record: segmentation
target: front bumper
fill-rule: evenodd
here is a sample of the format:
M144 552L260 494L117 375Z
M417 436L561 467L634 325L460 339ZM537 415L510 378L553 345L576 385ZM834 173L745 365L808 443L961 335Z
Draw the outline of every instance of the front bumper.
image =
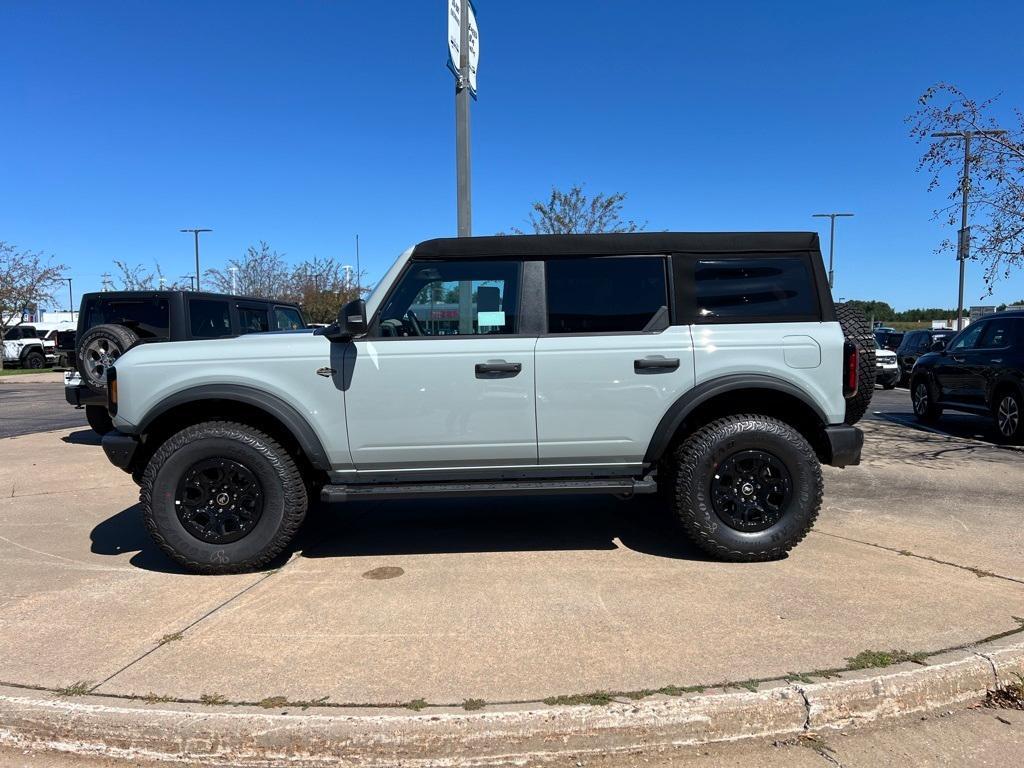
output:
M116 466L126 471L131 471L132 460L140 444L139 440L136 436L125 434L117 430L115 430L104 435L102 439L102 447L109 461Z
M864 441L863 431L855 427L847 425L833 425L825 428L825 434L830 447L830 460L826 463L836 467L854 466L859 464Z
M883 367L880 366L876 368L876 383L885 384L891 384L897 382L901 377L899 366Z

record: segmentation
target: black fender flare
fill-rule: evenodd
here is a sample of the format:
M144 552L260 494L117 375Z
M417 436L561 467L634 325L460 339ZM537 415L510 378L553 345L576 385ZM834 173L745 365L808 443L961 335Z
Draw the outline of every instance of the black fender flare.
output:
M671 443L673 437L680 426L691 413L702 404L720 395L735 391L755 389L769 390L785 394L796 398L813 411L824 427L829 422L822 410L803 389L783 379L763 374L731 374L712 379L702 383L679 397L669 408L656 428L644 458L645 465L652 466L660 460Z
M174 407L204 400L229 400L252 406L265 412L281 423L296 440L314 468L324 470L331 469L327 454L320 440L306 419L292 406L277 396L252 387L236 384L212 384L193 387L169 395L148 411L142 421L132 429L119 428L123 432L141 435L159 417Z

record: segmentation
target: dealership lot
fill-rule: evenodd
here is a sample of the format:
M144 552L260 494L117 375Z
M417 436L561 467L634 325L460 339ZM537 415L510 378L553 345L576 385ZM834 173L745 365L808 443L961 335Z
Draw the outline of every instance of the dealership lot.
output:
M136 489L129 477L109 465L92 433L75 427L19 435L24 404L2 383L5 427L18 436L0 439L0 683L59 689L76 686L101 694L256 702L272 697L346 705L412 702L455 706L471 698L492 704L603 690L627 691L764 679L838 666L864 650L936 651L1018 628L1024 612L1024 538L1015 501L1024 476L1022 451L984 440L989 425L965 416L942 422L949 432L919 429L913 422L905 389L875 394L862 467L826 471L826 501L814 533L784 561L759 564L712 563L681 541L651 501L590 497L555 500L490 499L365 503L314 509L294 550L267 572L221 577L185 575L153 545L141 524ZM51 411L70 414L57 382L34 385Z

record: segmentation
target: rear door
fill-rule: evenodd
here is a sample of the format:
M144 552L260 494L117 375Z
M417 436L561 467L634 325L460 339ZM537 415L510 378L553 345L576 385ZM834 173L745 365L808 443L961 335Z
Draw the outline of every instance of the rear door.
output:
M1001 381L1010 365L1019 321L1014 317L1001 318L997 317L986 320L986 326L975 348L966 353L967 358L965 378L965 396L969 403L984 407L988 402L988 393L993 391L997 382Z
M617 466L625 471L640 465L659 420L678 397L693 386L693 347L688 326L671 325L670 283L667 257L661 256L554 258L545 263L546 333L539 338L536 349L538 459L541 465L590 466L596 473Z

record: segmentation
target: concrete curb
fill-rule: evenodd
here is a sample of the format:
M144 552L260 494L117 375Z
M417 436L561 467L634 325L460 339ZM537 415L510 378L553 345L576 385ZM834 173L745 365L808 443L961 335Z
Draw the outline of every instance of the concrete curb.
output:
M704 693L680 697L655 696L636 702L617 702L606 706L522 707L473 713L451 710L429 710L418 714L396 711L317 709L280 715L252 708L154 705L103 697L62 698L53 694L10 688L0 689L0 743L22 748L212 765L262 766L286 761L293 766L314 766L328 763L363 767L404 766L490 765L566 756L788 735L812 729L845 727L955 705L981 698L989 690L1024 675L1024 643L1000 642L932 657L926 666L907 664L885 669L846 673L825 682L806 684L763 684L758 691Z

